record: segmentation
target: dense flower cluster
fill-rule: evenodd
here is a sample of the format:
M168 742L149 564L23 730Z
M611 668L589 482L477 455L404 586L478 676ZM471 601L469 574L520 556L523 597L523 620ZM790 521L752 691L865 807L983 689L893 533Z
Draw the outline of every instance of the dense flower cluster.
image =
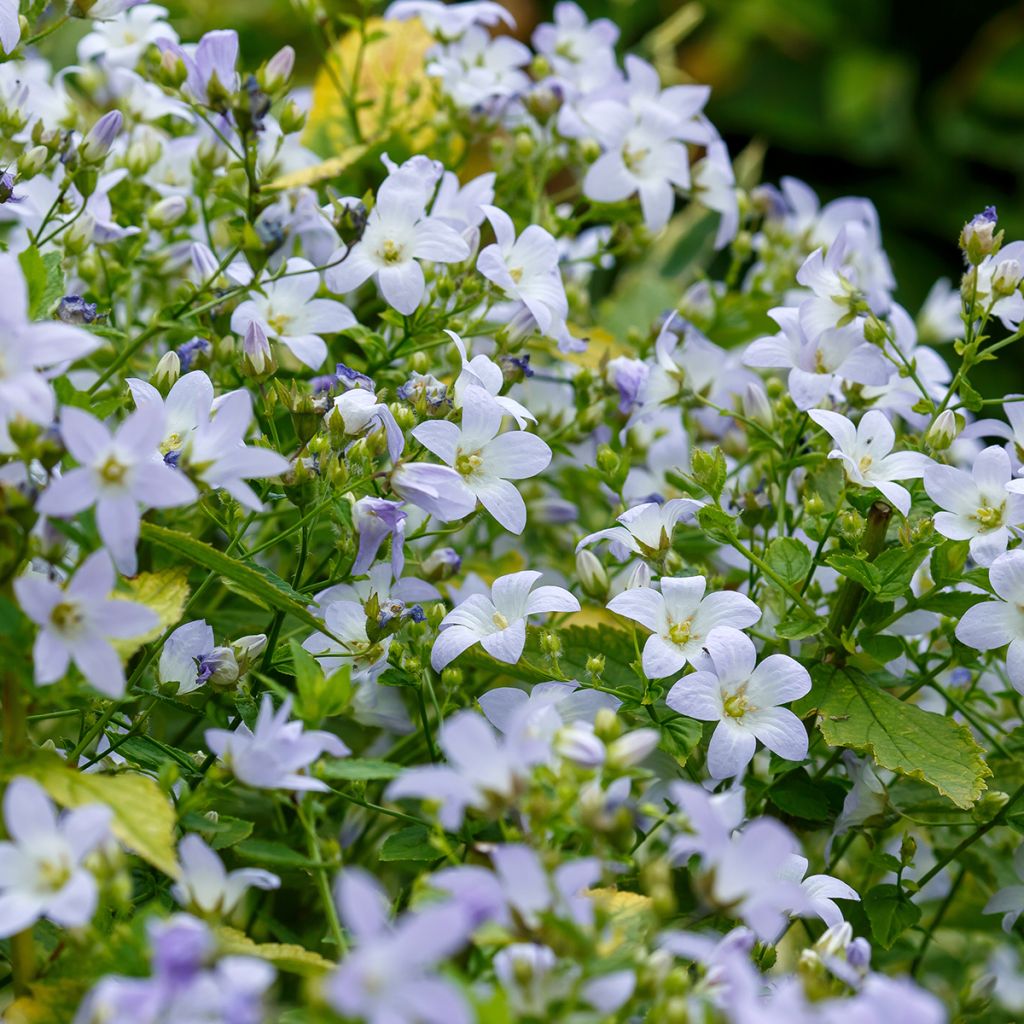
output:
M960 289L940 280L915 318L900 303L873 206L855 197L824 204L797 179L762 185L741 174L704 110L709 90L619 51L618 27L563 1L526 43L498 3L397 0L378 19L314 18L330 52L312 91L293 88L290 46L254 69L229 28L182 43L164 8L131 0L76 2L68 15L91 20L72 67L52 69L39 4L0 2L0 232L0 627L4 841L0 843L0 1012L7 1024L46 1020L91 1024L664 1022L1001 1020L1024 1011L1019 955L1024 665L1024 428L1019 395L984 399L970 373L1024 335L1024 242L1005 242L992 208L965 223Z

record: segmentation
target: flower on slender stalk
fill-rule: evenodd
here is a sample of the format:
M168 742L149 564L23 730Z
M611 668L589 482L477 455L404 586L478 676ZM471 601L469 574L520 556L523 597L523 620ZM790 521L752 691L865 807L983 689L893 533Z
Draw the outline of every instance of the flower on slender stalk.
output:
M383 428L386 435L389 455L393 462L397 462L404 450L405 440L402 431L388 406L378 401L374 393L361 387L355 387L336 397L333 409L327 416L328 427L335 416L340 420L344 434L352 436L370 433L379 428Z
M64 589L43 576L27 575L14 581L17 600L28 617L40 627L34 643L33 653L36 685L46 685L56 682L65 675L71 662L75 663L88 681L99 691L112 698L121 698L125 688L125 675L120 659L109 640L141 636L160 626L158 616L146 606L129 601L109 599L115 583L115 572L108 553L101 548L85 560Z
M474 1019L459 990L436 973L437 965L460 950L468 940L470 928L464 912L454 902L407 912L395 921L389 919L389 899L374 877L359 868L345 868L335 884L335 896L342 922L353 938L354 947L325 982L325 996L333 1008L347 1018L356 1018L375 1024L468 1024Z
M710 662L710 670L701 669L679 680L666 697L666 704L677 712L702 721L719 722L708 747L707 768L712 777L718 779L740 775L752 759L757 739L779 756L791 761L801 761L807 756L808 736L799 717L778 705L798 699L810 690L810 676L805 668L787 655L773 655L756 664L755 646L747 636L734 628L718 626L706 636L702 646Z
M808 415L832 437L838 447L829 453L829 458L841 460L848 480L858 485L875 488L905 516L910 512L911 497L908 490L894 481L920 478L933 463L926 455L916 452L893 452L895 432L888 418L879 410L868 410L856 426L846 417L838 413L817 409L808 410Z
M550 233L537 225L529 225L517 238L512 220L505 212L494 206L483 206L485 213L495 233L496 242L484 248L477 259L477 268L483 276L498 286L510 298L524 304L542 334L557 338L568 314L568 304L559 268L559 245Z
M191 54L170 39L158 39L157 44L163 53L170 53L182 61L187 72L185 88L196 102L219 107L226 97L238 90L239 82L236 66L239 50L238 34L233 30L217 30L204 33Z
M456 407L461 407L467 388L474 386L482 387L505 412L513 417L520 428L525 428L528 422L536 422L536 417L519 402L500 393L504 383L504 376L500 367L488 355L478 354L470 359L464 342L454 331L445 330L455 345L460 357L462 369L454 384L454 403Z
M1010 528L1024 526L1024 494L1008 488L1012 475L1010 459L1004 448L990 446L976 456L971 472L944 465L934 464L924 473L924 487L929 496L941 509L934 517L934 528L942 535L953 540L970 540L970 555L982 566L991 565L995 558L1005 551L1010 537Z
M185 475L165 464L157 449L164 436L163 409L154 404L145 404L129 415L113 434L93 415L75 407L65 406L61 416L61 434L68 451L82 465L53 480L38 502L38 510L45 515L69 517L95 505L99 534L121 572L132 576L137 570L136 552L142 511L149 508L165 508L191 504L199 496L195 486Z
M385 179L378 191L376 203L368 218L362 237L347 253L340 251L332 255L325 277L328 287L340 295L352 291L374 276L386 302L401 313L411 315L422 301L426 288L424 273L420 261L443 263L459 262L470 256L469 246L456 230L439 218L428 216L425 209L426 201L421 184L400 168Z
M515 430L499 434L504 412L487 391L474 385L467 388L463 394L461 427L447 420L426 420L413 429L413 437L460 474L466 486L503 527L518 535L526 526L526 507L521 495L509 480L532 477L543 471L551 460L551 450L542 439L525 431Z
M493 658L513 665L521 657L526 638L526 619L529 615L553 612L575 612L581 610L578 600L563 587L549 586L532 589L543 573L535 571L523 571L500 577L494 581L489 598L481 594L471 595L444 617L431 652L431 664L438 672L471 646L478 642Z
M194 906L201 914L229 916L249 888L271 890L280 887L280 878L265 869L245 868L227 872L218 854L197 834L188 834L181 841L178 848L182 874L171 890L174 897L183 907Z
M350 751L338 737L323 731L305 731L301 721L288 721L291 709L291 697L287 698L275 713L271 694L264 694L257 721L253 730L243 723L234 731L211 729L205 732L207 747L224 762L239 781L256 789L312 790L325 791L330 787L302 772L326 752L335 757L345 757Z
M1009 645L1006 654L1006 669L1010 682L1018 692L1024 693L1024 549L1017 548L996 557L989 568L989 581L998 599L978 603L967 609L956 626L955 633L960 642L976 650L985 651Z
M90 920L97 906L97 885L92 875L83 865L84 860L109 837L112 814L107 806L95 804L76 808L58 816L53 804L41 786L30 778L17 776L7 786L3 802L4 822L11 841L0 842L0 938L7 938L29 927L43 916L63 927L80 927Z
M351 569L351 575L358 576L367 572L376 556L381 544L390 536L392 541L391 563L394 577L399 578L402 574L404 563L404 538L407 515L401 508L401 503L367 496L358 500L353 509L353 523L359 536L359 545L356 559Z
M836 899L860 901L859 895L851 886L836 877L826 874L818 874L805 877L809 864L808 859L798 854L793 854L788 859L780 875L784 879L799 883L810 904L808 911L818 917L830 928L840 925L846 920L841 910L835 902Z
M219 647L215 645L213 629L203 620L196 620L177 627L164 643L160 655L158 675L162 687L176 686L176 694L180 696L192 692L212 679L222 685L231 683L238 679L239 668L234 651L229 647Z
M425 463L406 463L397 467L391 477L391 487L396 494L443 522L448 522L463 518L471 514L477 506L477 496L466 485L461 475L448 466Z
M603 539L619 543L629 551L646 558L657 560L663 558L671 546L673 532L679 521L692 519L703 505L699 500L683 498L662 502L648 502L632 507L617 518L618 525L588 535L577 543L576 552Z
M258 325L265 337L278 341L286 347L304 364L315 370L320 368L327 356L327 346L321 335L335 333L355 326L357 321L347 306L335 300L313 298L320 285L320 277L313 265L300 257L287 260L286 275L262 284L262 293L239 304L231 316L231 331L247 339L249 345L248 332L252 324ZM258 339L254 338L250 345L259 351Z
M715 627L730 626L740 629L752 625L760 619L761 611L749 598L736 592L722 591L705 596L706 580L703 576L661 578L661 592L645 587L630 589L615 596L607 605L608 609L642 624L652 631L645 644L642 657L642 667L648 678L661 678L672 675L700 657L710 633Z

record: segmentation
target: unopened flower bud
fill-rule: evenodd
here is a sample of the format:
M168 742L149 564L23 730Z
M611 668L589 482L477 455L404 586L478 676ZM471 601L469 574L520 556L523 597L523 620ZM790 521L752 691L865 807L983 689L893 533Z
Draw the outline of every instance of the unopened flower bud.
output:
M81 254L92 242L95 226L95 220L92 214L86 212L81 214L71 225L64 234L64 243L67 250L74 254Z
M560 756L584 768L596 768L603 764L605 759L605 746L591 728L580 721L566 726L555 735L554 748Z
M104 114L92 127L79 148L79 156L84 163L99 163L104 159L121 130L123 125L123 116L120 111L115 110Z
M883 346L888 336L888 330L884 322L873 314L866 318L864 325L864 331L865 339L870 343L879 346Z
M850 924L844 921L836 925L829 927L815 943L815 948L818 953L824 956L837 956L848 947L853 938L853 932Z
M991 282L993 293L1000 296L1007 296L1016 291L1024 274L1020 261L1016 259L1004 259L997 264Z
M254 662L265 650L267 643L267 635L261 634L246 635L236 640L230 645L237 664L239 678L246 674Z
M239 669L235 655L232 649L227 647L215 647L212 653L206 660L206 664L212 669L207 680L211 687L218 689L230 689L234 687L240 675Z
M766 429L771 429L774 422L774 417L771 405L764 389L761 385L750 382L745 389L742 401L744 416Z
M990 206L975 216L963 227L960 237L960 247L970 263L975 266L987 256L999 250L1003 239L1003 231L996 231L997 215L995 206Z
M180 377L181 369L180 358L176 351L172 350L165 353L158 362L151 379L151 383L164 395Z
M288 100L278 113L278 123L283 134L287 135L302 131L307 121L307 115L294 100Z
M274 366L274 359L268 338L261 324L256 320L252 320L246 329L243 341L243 355L245 367L248 373L255 377L259 377L269 372L273 372Z
M159 229L171 226L181 219L187 213L188 207L187 200L182 196L172 195L160 200L149 209L148 218L150 224Z
M56 312L57 319L65 323L80 325L95 322L97 315L97 307L95 303L88 303L80 295L66 295L61 299Z
M32 177L40 172L45 166L49 158L49 152L45 146L36 145L21 154L18 159L18 176L23 179Z
M590 676L595 678L599 678L603 675L606 665L606 657L602 654L593 654L588 657L585 666L586 673Z
M613 709L602 707L594 718L594 730L596 735L607 743L616 740L621 734L622 729L620 720Z
M461 565L461 557L452 547L446 547L433 550L421 564L421 576L428 581L435 582L445 580L457 573Z
M648 565L642 561L637 561L626 580L625 589L629 590L631 589L646 588L651 586L652 578L651 571Z
M925 441L934 451L941 451L949 448L960 432L956 415L950 410L946 409L938 415L926 433Z
M584 590L588 595L598 600L604 601L607 596L609 583L607 573L599 559L589 549L583 548L576 554L576 567L577 575Z
M628 767L638 764L657 748L660 738L660 733L655 729L637 729L612 742L608 749L608 763L620 767Z
M261 87L266 93L273 93L285 87L291 77L295 61L295 50L287 44L275 53L257 76Z

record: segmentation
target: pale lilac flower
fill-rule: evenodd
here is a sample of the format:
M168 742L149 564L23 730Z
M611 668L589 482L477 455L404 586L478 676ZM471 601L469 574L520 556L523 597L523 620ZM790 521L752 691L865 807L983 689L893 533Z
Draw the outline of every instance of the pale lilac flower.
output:
M176 694L180 696L194 691L214 677L218 680L232 681L238 678L239 668L234 651L229 647L218 647L215 643L213 629L203 620L197 620L181 625L173 631L163 644L158 665L158 677L162 686L177 685Z
M600 18L589 21L583 9L575 3L561 0L553 8L553 22L539 24L533 33L532 41L537 52L547 57L559 74L575 77L578 66L592 62L598 54L612 51L619 37L619 28L609 18Z
M512 220L505 212L494 206L485 206L484 211L495 233L496 241L482 250L477 261L477 268L482 275L501 289L507 297L524 305L542 334L557 338L568 314L568 304L559 268L558 244L551 234L537 225L529 225L517 238Z
M98 163L103 161L122 129L124 118L121 112L116 110L107 112L96 121L79 145L78 153L83 162L90 163Z
M712 862L722 853L745 818L745 791L739 784L714 795L695 783L677 781L671 784L669 791L671 801L686 820L688 831L676 833L669 846L669 856L674 864L683 864L696 853L703 861Z
M239 79L236 67L239 50L238 34L233 30L214 30L203 35L191 54L170 39L158 39L157 44L163 52L170 52L182 60L187 71L185 89L197 103L207 104L211 102L210 92L235 93L239 87Z
M0 426L18 415L40 425L48 426L52 421L55 409L53 390L42 372L63 363L75 361L98 348L99 339L77 326L55 320L33 323L28 318L28 292L19 262L12 253L0 253L0 278L4 283L4 301L0 311Z
M657 560L663 558L670 548L675 527L681 521L691 520L703 505L701 501L690 499L671 499L663 503L649 502L634 506L616 518L620 526L608 528L588 535L578 542L576 551L602 540L611 541L642 557Z
M205 734L207 745L242 783L258 789L310 790L327 791L328 785L302 772L326 752L334 757L345 757L350 751L338 737L323 731L304 731L302 721L288 721L291 710L291 697L287 698L275 713L271 694L264 694L255 728L251 730L242 722L234 732L222 729L208 729Z
M149 607L129 601L108 599L115 585L115 572L108 553L102 549L89 555L64 589L43 576L27 575L14 581L14 590L19 603L28 617L40 627L33 646L36 685L48 685L63 678L72 660L92 686L115 700L124 695L125 679L122 663L109 640L141 636L159 627L159 618Z
M833 876L825 874L818 874L805 877L809 864L807 858L795 853L787 861L781 874L781 878L799 883L810 903L808 911L818 917L831 929L843 924L844 918L843 913L835 902L836 899L860 901L858 893L848 884Z
M482 811L495 806L507 806L514 802L535 765L548 762L552 754L546 735L538 737L532 728L529 714L513 723L505 735L499 737L483 717L466 709L446 719L439 731L438 744L448 761L447 765L426 765L408 769L389 785L385 795L391 800L417 798L438 803L437 817L442 826L450 831L458 831L468 807Z
M389 455L393 463L397 461L404 450L405 442L404 436L388 406L378 401L374 393L361 387L355 387L336 397L332 411L327 414L328 425L335 414L340 418L345 434L352 436L368 434L379 428L383 428L386 435Z
M555 586L546 586L531 590L543 573L527 570L499 577L493 582L490 598L480 595L471 595L444 617L431 652L431 664L438 672L471 646L478 643L495 659L511 664L518 662L526 641L526 620L529 615L556 612L575 612L581 610L578 600L565 589Z
M493 962L494 973L504 992L511 1008L517 1015L543 1019L548 1015L549 1006L555 999L564 997L572 982L572 978L556 976L555 969L558 962L556 955L549 947L533 943L511 943L500 950L495 956Z
M956 636L960 642L976 650L985 651L1009 645L1006 654L1006 669L1010 682L1018 692L1024 693L1024 550L1018 548L996 556L989 569L989 580L997 596L996 600L983 601L967 609L956 626Z
M459 39L431 52L432 59L427 66L427 74L440 79L445 92L457 106L474 113L497 114L513 99L529 88L532 82L523 69L531 62L532 55L528 47L509 35L493 36L481 26L470 26Z
M848 480L861 486L876 488L895 507L905 516L910 512L911 497L908 490L894 481L921 478L933 461L919 452L893 452L895 432L888 418L882 413L873 409L866 412L856 426L847 418L839 413L812 408L807 415L833 438L838 447L829 453L829 458L841 460Z
M346 305L334 300L313 298L320 285L320 277L313 265L300 257L287 260L286 275L261 284L262 293L239 304L231 315L231 331L245 337L251 324L257 323L267 337L283 344L304 364L315 370L322 365L327 356L327 346L321 335L343 331L356 325L356 318Z
M248 889L253 887L265 890L277 889L280 885L279 877L264 869L244 868L227 872L218 854L197 834L188 834L181 840L178 849L181 866L180 878L172 887L172 894L182 907L194 906L202 914L228 916L235 909Z
M514 418L520 428L525 428L527 422L536 422L536 417L519 402L500 393L504 385L504 375L500 367L489 357L481 353L470 359L464 341L454 332L446 329L445 333L452 339L460 356L462 369L454 384L454 407L461 408L466 389L477 385L491 395L495 402L506 413Z
M436 965L458 952L467 943L470 928L462 909L451 903L408 912L393 922L389 918L389 899L373 876L358 868L346 868L339 874L334 893L342 921L354 940L354 948L325 982L325 995L332 1008L347 1018L357 1018L369 1024L469 1024L474 1018L459 990L437 974Z
M199 497L195 486L185 475L165 464L157 449L164 435L163 410L154 404L144 404L125 419L113 434L96 418L84 410L68 405L62 410L61 435L68 450L80 465L52 481L36 505L41 513L51 516L69 517L95 505L98 531L120 571L133 576L137 567L136 552L142 511L151 508L166 508L191 504Z
M353 509L353 524L359 536L359 545L356 558L350 571L353 576L362 575L370 568L382 543L390 535L392 543L391 561L393 574L396 578L401 576L404 566L404 538L407 515L401 508L401 503L367 496L358 500Z
M848 243L847 228L844 226L825 252L819 247L807 257L796 276L799 283L813 292L813 296L804 300L799 307L800 324L807 337L814 339L826 331L848 325L855 326L862 334L864 318L867 308L864 298L845 271Z
M185 449L176 463L212 489L224 489L236 500L253 511L263 509L260 500L246 480L281 475L289 466L288 459L267 447L245 444L245 438L253 418L252 399L248 390L240 389L220 397L211 418L201 420Z
M619 356L607 361L606 376L610 384L616 387L620 397L619 413L629 414L640 405L651 368L645 361L624 356Z
M112 814L107 806L93 804L67 811L58 817L53 804L41 786L30 778L17 776L7 785L3 802L4 822L11 841L0 842L0 938L7 938L27 928L44 917L63 927L81 927L90 920L97 906L97 886L92 874L82 865L86 858L109 837Z
M941 535L953 540L970 540L970 554L979 565L988 566L1006 549L1012 529L1024 525L1024 495L1016 491L1017 481L1008 488L1012 474L1010 459L1005 450L997 446L990 446L976 456L971 472L944 465L934 464L924 473L924 487L929 496L941 509L934 517L935 528Z
M749 345L742 356L746 366L789 369L788 382L789 390L798 409L807 410L816 406L845 381L880 387L888 382L892 368L879 349L864 340L862 325L848 325L809 336L801 326L799 310L787 307L777 307L767 313L780 327L779 333L757 339Z
M810 676L805 668L787 655L773 655L756 664L755 645L746 635L733 628L718 626L705 637L703 646L712 667L685 676L674 685L665 700L668 706L679 713L699 720L719 722L708 747L707 766L712 778L729 778L741 774L752 759L757 739L779 756L792 761L801 761L807 756L808 738L800 719L790 711L777 705L798 699L810 690Z
M1015 884L999 889L989 900L984 908L983 913L1003 913L1002 928L1008 935L1012 932L1017 921L1024 909L1024 884ZM1024 883L1024 843L1018 846L1013 858L1014 870L1019 880Z
M391 488L398 495L443 522L453 521L470 515L477 507L477 495L466 486L461 475L450 467L426 463L406 463L397 467L391 476Z
M78 60L83 63L95 59L107 67L134 68L145 50L160 39L177 42L178 38L173 28L165 21L167 9L156 4L142 3L131 7L115 19L105 22L94 22L90 31L79 42L77 48ZM89 16L95 19L92 9Z
M579 722L592 724L598 712L604 708L615 712L622 703L619 699L609 694L583 687L574 680L567 682L552 681L534 685L528 692L514 687L497 687L489 690L478 698L478 702L489 722L503 734L534 714L541 715L553 709L560 723L570 724Z
M699 658L711 632L715 627L730 626L741 629L754 624L761 618L761 610L746 596L732 591L721 591L705 596L706 580L702 575L676 578L665 577L661 578L661 592L648 588L629 589L614 597L607 605L608 609L640 623L653 632L646 642L642 657L643 669L648 678L662 678L672 675Z
M623 201L638 193L645 223L650 232L658 232L667 224L674 207L675 188L688 189L691 183L688 151L684 142L679 139L674 119L652 109L638 118L630 107L607 101L592 116L598 136L607 151L588 169L583 185L584 195L597 202L614 203Z
M0 44L5 54L12 54L17 47L21 37L21 30L19 16L19 5L18 0L0 0Z
M353 683L373 682L387 667L387 658L392 639L389 635L375 642L369 640L367 632L367 616L363 606L357 600L334 600L328 601L322 611L327 631L311 634L301 645L319 661L325 673L329 675L345 665L350 665Z
M457 38L474 25L493 27L503 23L514 30L515 21L511 14L500 4L489 0L469 0L448 4L435 0L395 0L384 11L385 19L404 21L417 17L432 35L448 40Z
M528 928L540 927L543 914L550 913L579 928L590 928L594 921L594 904L587 891L601 879L602 867L598 858L566 859L549 873L537 852L522 844L501 844L490 850L494 871L473 865L441 870L430 877L431 886L450 894L464 911L475 929L489 921L506 928L513 928L517 919Z
M542 439L525 431L515 430L499 434L504 412L485 389L472 385L463 394L461 427L447 420L426 420L413 429L413 436L458 473L466 486L500 524L513 533L520 534L526 526L526 506L521 496L510 480L529 478L543 471L551 460L551 450Z
M420 260L442 263L458 262L469 257L469 247L456 230L439 218L428 216L425 210L426 199L421 186L412 175L399 169L385 179L378 191L376 204L369 215L362 237L346 254L339 250L329 261L337 264L326 271L325 277L328 287L338 294L352 291L374 276L386 302L401 313L411 315L420 304L427 288Z
M692 170L692 187L693 197L708 209L720 213L720 218L715 240L715 249L721 249L736 237L740 221L739 201L734 172L727 148L720 139L716 139L708 145L706 156L696 163Z

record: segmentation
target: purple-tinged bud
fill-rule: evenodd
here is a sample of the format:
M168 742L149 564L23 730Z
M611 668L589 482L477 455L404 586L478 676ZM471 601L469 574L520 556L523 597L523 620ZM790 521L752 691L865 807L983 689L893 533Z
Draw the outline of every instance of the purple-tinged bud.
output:
M455 575L460 569L462 560L457 551L449 546L433 550L421 564L421 574L424 579L433 582L445 580Z
M172 985L183 986L191 981L213 954L215 949L213 937L206 925L197 919L185 914L178 914L164 921L151 925L149 931L153 952L153 965L155 973Z
M858 937L851 941L846 950L846 954L847 962L852 966L858 969L866 969L870 966L871 958L871 947L866 938Z
M87 302L79 295L68 295L61 298L56 314L57 318L65 323L80 325L95 322L97 315L97 304Z
M604 744L594 733L591 727L581 722L576 722L568 725L557 732L554 742L554 749L562 757L582 767L593 769L600 767L605 762L606 752Z
M988 206L980 213L976 215L963 227L960 238L960 246L970 264L976 266L987 256L997 252L1002 245L1003 231L996 231L997 223L997 215L995 206Z
M265 92L272 93L284 88L291 77L295 61L295 50L290 46L286 45L279 50L270 59L262 70L258 77L261 86Z
M150 224L159 229L171 226L183 218L188 210L188 201L182 196L172 195L158 201L149 211L148 218Z
M191 369L194 362L201 357L209 354L212 348L208 340L198 337L194 337L177 348L177 353L180 359L182 372L187 373Z
M104 114L93 126L83 141L79 149L79 156L84 163L98 163L103 161L121 130L123 125L123 116L120 111L115 110Z
M630 767L639 763L648 757L657 747L660 740L660 733L654 729L637 729L621 737L610 744L608 750L608 763L620 767Z
M78 217L64 233L64 241L65 247L71 254L80 255L92 244L95 228L95 219L92 214L85 212Z
M268 372L268 368L272 368L274 361L269 341L264 329L258 321L252 320L246 330L243 341L244 362L247 370L253 375L258 377Z

